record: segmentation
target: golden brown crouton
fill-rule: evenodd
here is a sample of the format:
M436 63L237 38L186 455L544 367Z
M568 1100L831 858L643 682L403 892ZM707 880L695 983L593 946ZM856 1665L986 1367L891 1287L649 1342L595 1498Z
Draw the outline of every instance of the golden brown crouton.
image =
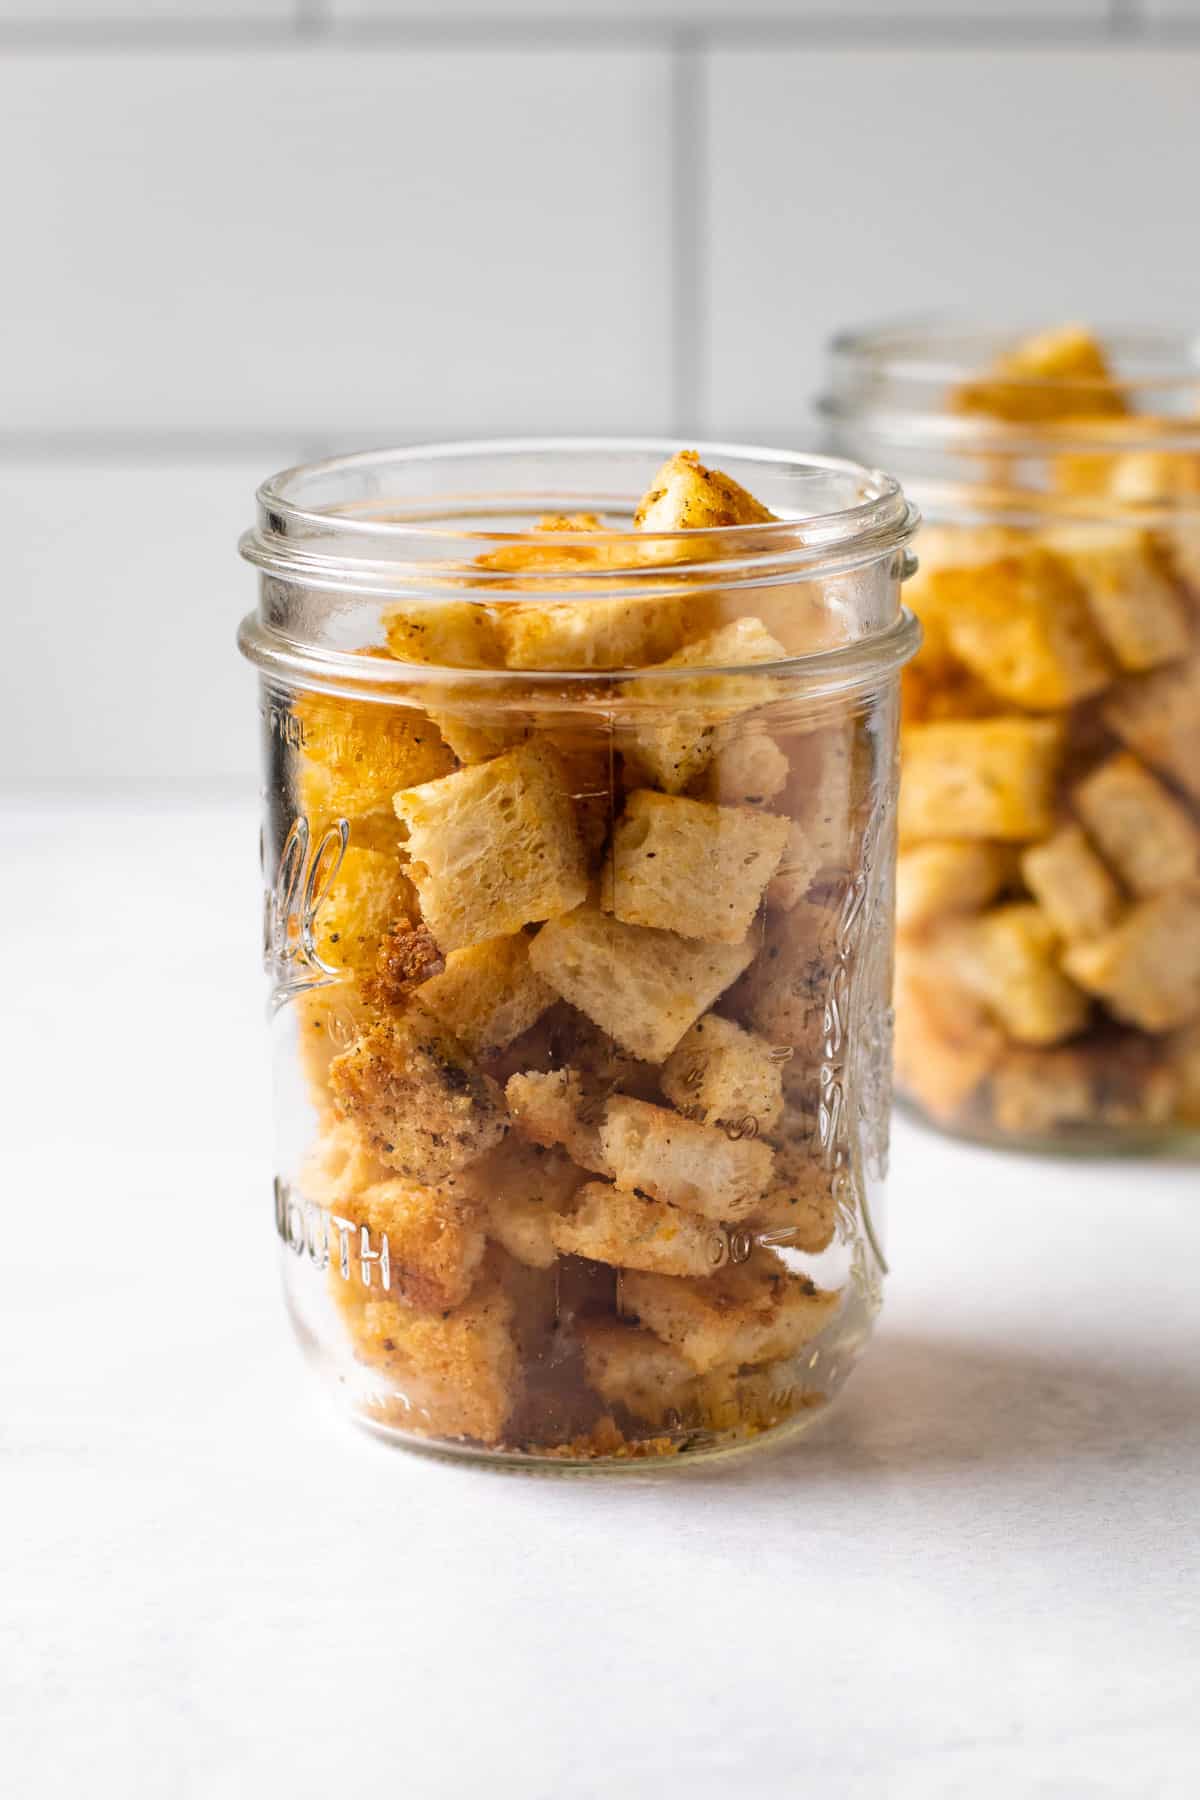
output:
M763 1198L771 1177L774 1152L768 1144L752 1136L736 1137L723 1129L699 1124L669 1109L625 1096L613 1096L608 1102L600 1134L601 1148L617 1184L713 1220L736 1221L748 1215Z
M1200 802L1200 655L1187 662L1123 683L1107 698L1103 709L1105 721L1129 749Z
M1127 411L1126 403L1113 378L1100 343L1085 327L1073 324L1034 334L997 359L991 374L963 385L951 399L956 411L982 414L1012 422L1045 423L1056 419L1119 415Z
M753 957L753 946L704 943L617 920L589 904L546 925L534 938L529 957L536 972L569 1003L583 1012L627 1050L647 1062L661 1063L673 1050L686 1030L740 974Z
M1052 926L1066 940L1096 936L1114 926L1125 904L1119 888L1077 824L1065 824L1044 843L1028 848L1021 856L1021 871L1028 888L1045 912Z
M1054 784L1065 741L1058 721L1008 717L909 726L903 734L903 765L899 809L901 838L907 843L948 838L988 838L1009 842L1029 841L1048 835L1054 824Z
M430 1015L414 1007L404 1014L375 1024L330 1065L329 1083L336 1104L344 1116L355 1122L372 1152L391 1168L413 1180L433 1185L485 1153L503 1138L508 1122L501 1089L477 1069L462 1046Z
M825 1328L840 1306L841 1293L818 1290L808 1278L790 1272L781 1258L771 1251L759 1249L744 1264L729 1263L704 1281L630 1271L622 1280L624 1307L701 1373L720 1365L763 1362L792 1355Z
M346 1120L334 1119L323 1128L301 1169L300 1188L305 1197L328 1210L336 1210L369 1188L390 1179L393 1172L374 1156L353 1125Z
M673 681L657 690L644 685L630 691L632 697L648 701L650 715L621 741L627 762L637 781L675 794L699 781L737 717L769 702L773 689L769 675L713 673ZM787 651L756 617L742 617L687 643L660 665L664 670L684 667L715 670L785 659Z
M926 949L905 945L897 948L895 975L895 1073L898 1086L915 1097L931 1116L949 1125L955 1122L978 1093L982 1083L1005 1049L1005 1038L978 1000L946 976L945 970Z
M717 528L772 521L774 515L726 473L703 466L696 451L686 450L674 454L656 472L634 515L635 528L645 532L668 532Z
M580 904L586 893L586 865L561 765L553 752L543 745L524 744L500 757L395 795L396 814L409 826L410 873L418 889L423 915L443 950L458 949L519 930L527 922L551 918Z
M1088 1000L1057 967L1057 935L1047 916L1035 904L1017 903L999 907L975 918L946 923L935 940L936 957L954 982L985 1005L1012 1038L1021 1043L1046 1044L1060 1041L1082 1028L1088 1016Z
M355 1194L338 1194L329 1219L331 1280L350 1283L351 1288L378 1297L384 1290L411 1308L442 1311L459 1305L468 1296L482 1263L486 1238L478 1211L447 1190L425 1187L402 1177L390 1177Z
M413 923L406 918L394 924L384 933L379 943L373 972L365 991L375 1003L386 1008L401 1007L417 988L441 973L445 967L445 960L427 926Z
M401 661L452 668L494 668L503 666L503 651L495 609L476 600L446 599L435 603L398 607L386 610L382 618L389 654ZM393 783L390 792L416 783L401 780Z
M742 944L765 889L782 856L788 828L786 819L641 789L631 794L615 829L609 857L601 877L601 905L625 923L655 928L710 942Z
M551 1233L558 1251L621 1267L677 1276L712 1274L727 1254L727 1241L721 1231L695 1215L648 1196L602 1182L591 1182L579 1189L572 1207L552 1220Z
M767 1233L770 1243L810 1254L819 1254L831 1244L835 1228L835 1203L832 1171L826 1166L815 1144L807 1136L787 1137L776 1150L770 1184L765 1196L746 1222L757 1233Z
M348 818L354 827L351 840L357 844L365 837L363 820L379 820L397 841L400 834L392 816L391 797L398 787L414 786L446 774L453 768L453 757L430 718L411 705L355 700L309 692L297 697L293 711L300 738L296 775L298 811L307 817L314 830L339 818Z
M350 843L343 854L328 891L317 907L313 923L316 953L327 967L349 973L361 984L364 977L374 973L377 957L393 926L407 927L414 894L396 854L358 847Z
M573 1162L581 1168L603 1173L611 1172L599 1138L604 1109L586 1091L579 1071L570 1067L547 1071L528 1071L510 1076L505 1093L515 1131L530 1143L546 1148L563 1146Z
M922 843L906 849L898 858L896 876L896 919L898 932L915 933L949 914L974 911L986 905L999 894L1015 874L1015 857L1010 847L981 841L947 841Z
M1177 889L1136 903L1113 931L1100 938L1070 946L1062 958L1065 969L1080 986L1101 997L1116 1016L1153 1033L1188 1025L1200 1012L1200 889Z
M723 1124L766 1135L772 1131L783 1109L783 1059L770 1042L715 1014L707 1013L692 1026L664 1065L661 1078L663 1092L681 1112L703 1124Z
M1108 760L1073 791L1074 804L1091 837L1127 886L1136 894L1145 897L1200 878L1200 827L1187 809L1133 756L1124 752Z
M529 1028L556 999L554 992L534 973L529 962L530 939L522 932L450 952L443 971L435 974L420 989L420 1003L444 1023L473 1055L507 1045Z
M1133 672L1145 671L1185 655L1189 647L1190 621L1186 602L1149 532L1124 526L1099 526L1093 524L1059 528L1047 538L1055 553L1064 560L1086 596L1093 619L1120 667Z

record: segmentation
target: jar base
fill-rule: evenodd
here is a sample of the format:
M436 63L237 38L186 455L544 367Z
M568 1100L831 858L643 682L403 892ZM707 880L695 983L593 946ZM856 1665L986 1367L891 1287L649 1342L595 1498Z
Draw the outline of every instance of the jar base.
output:
M1159 1160L1200 1161L1200 1125L1172 1124L1106 1126L1095 1124L1064 1126L1054 1133L1019 1133L965 1120L951 1123L933 1118L916 1099L897 1093L895 1107L908 1120L952 1140L998 1150L1071 1159L1118 1156L1139 1159L1151 1157Z

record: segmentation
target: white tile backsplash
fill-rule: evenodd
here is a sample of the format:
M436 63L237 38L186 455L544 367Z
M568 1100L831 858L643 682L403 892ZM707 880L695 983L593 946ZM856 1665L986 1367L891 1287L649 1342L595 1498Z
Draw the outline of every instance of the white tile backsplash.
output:
M934 308L960 308L987 318L1187 321L1200 315L1200 261L1189 229L1200 146L1200 51L1045 50L711 52L708 61L709 128L705 215L709 240L706 428L715 431L785 430L822 382L823 342L836 327Z
M0 0L0 25L12 22L63 31L73 25L104 26L181 25L273 21L291 23L298 18L306 0Z

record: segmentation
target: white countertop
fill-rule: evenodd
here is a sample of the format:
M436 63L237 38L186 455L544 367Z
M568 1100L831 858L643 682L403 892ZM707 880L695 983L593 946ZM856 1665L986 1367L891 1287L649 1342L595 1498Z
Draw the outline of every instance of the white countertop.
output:
M1183 1166L1052 1162L974 1152L897 1122L890 1213L891 1280L880 1337L835 1410L790 1449L670 1478L554 1479L503 1474L396 1453L339 1422L313 1388L290 1339L277 1292L257 943L256 827L248 809L9 807L5 813L4 1250L0 1265L0 1790L18 1800L77 1794L179 1800L365 1795L707 1800L711 1796L1195 1798L1200 1770L1200 1170Z

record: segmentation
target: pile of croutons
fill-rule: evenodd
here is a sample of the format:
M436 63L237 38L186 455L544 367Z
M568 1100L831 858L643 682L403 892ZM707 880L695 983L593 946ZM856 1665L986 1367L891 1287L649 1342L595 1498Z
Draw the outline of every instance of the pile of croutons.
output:
M939 1122L1007 1137L1076 1141L1200 1125L1200 454L1171 446L1170 423L1137 426L1095 340L1075 327L1033 339L955 398L959 410L1005 422L1049 479L1021 523L930 524L917 541L922 571L905 593L924 625L925 646L905 678L898 884L897 1075L902 1088ZM997 450L995 483L1010 520L1013 506ZM1166 448L1124 448L1133 438L1150 436Z
M328 1285L365 1384L363 1407L376 1421L441 1440L580 1458L670 1454L718 1434L758 1433L819 1402L835 1377L845 1286L814 1280L835 1234L835 1190L817 1124L827 988L835 965L837 919L890 743L857 702L805 713L763 666L837 635L818 594L764 586L759 610L703 572L616 597L586 593L588 570L639 565L638 533L759 524L772 516L735 482L684 452L665 464L626 532L585 514L542 520L537 536L485 554L478 596L390 609L385 626L398 684L386 702L297 695L292 801L314 830L348 820L349 841L310 926L316 966L338 971L292 1004L320 1134L300 1178L305 1199L327 1218ZM441 670L595 671L595 681L503 686L441 679ZM648 694L630 672L661 665L669 678ZM551 570L557 599L530 597L532 577ZM403 665L436 665L440 675L405 685Z

